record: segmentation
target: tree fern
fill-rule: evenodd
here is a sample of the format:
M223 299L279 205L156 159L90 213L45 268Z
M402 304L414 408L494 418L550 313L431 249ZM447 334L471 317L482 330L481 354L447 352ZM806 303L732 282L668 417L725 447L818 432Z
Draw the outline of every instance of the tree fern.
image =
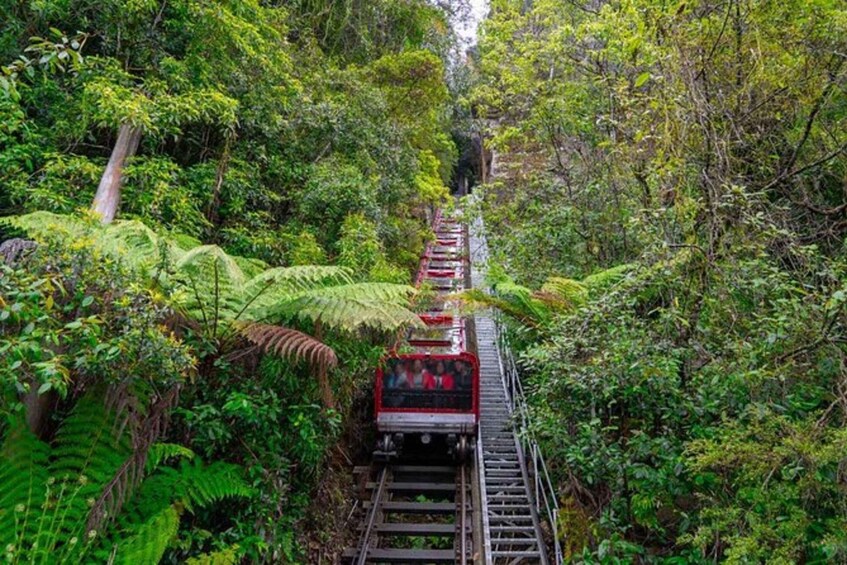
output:
M251 279L245 286L243 294L244 307L238 318L258 321L265 319L279 302L290 300L301 293L314 289L352 283L352 278L349 270L345 268L328 266L297 266L293 267L268 269Z
M248 278L235 260L218 247L211 245L204 245L187 252L175 265L175 280L185 288L186 292L182 294L184 307L191 316L203 321L206 326L212 329L212 334L216 335L222 321L234 319L242 309L244 302L243 292Z
M528 311L520 305L494 294L489 294L479 289L470 289L461 293L459 297L463 302L465 307L476 308L495 308L520 322L524 325L534 328L538 326L539 322L533 311Z
M164 260L169 263L178 261L186 252L174 242L168 239L159 237L155 232L138 220L114 222L104 227L97 226L95 234L101 234L97 239L102 251L110 256L118 258L131 267L152 275L157 266Z
M130 451L126 443L115 439L114 419L101 402L87 396L82 398L60 425L51 448L34 437L23 422L15 422L4 439L2 482L0 486L0 500L4 501L4 510L9 509L5 501L16 502L12 508L16 525L13 529L0 528L0 538L6 546L16 548L11 558L13 562L49 563L76 562L92 543L85 530L91 502L100 492ZM5 511L2 518L5 524Z
M23 230L31 237L37 240L45 240L57 235L64 235L68 238L77 238L86 236L90 232L89 222L81 218L44 211L37 211L32 213L24 215L4 218L2 221Z
M505 273L497 272L495 277L489 280L491 287L491 294L477 289L472 289L461 293L460 297L466 305L491 307L496 308L529 328L536 328L549 322L554 314L570 311L584 303L588 297L588 288L581 282L561 277L549 277L538 291L534 291L527 287L514 283Z
M383 283L354 283L349 269L327 266L302 266L270 269L262 262L229 255L215 245L203 245L189 249L181 248L173 238L162 238L138 221L119 221L104 227L95 221L43 212L7 219L37 239L60 236L71 240L86 237L104 254L148 274L164 259L173 275L169 280L171 294L189 316L201 322L213 336L219 336L232 329L231 321L279 322L294 317L322 322L326 326L347 330L368 327L390 330L409 324L420 324L419 319L407 308L409 297L415 292L411 286Z
M106 227L76 219L69 219L70 232L89 235L103 253L124 261L150 275L158 263L167 262L167 276L158 276L156 283L167 286L173 301L186 316L200 322L201 329L223 349L236 343L232 338L248 321L246 336L264 351L291 357L295 360L306 358L319 368L318 376L325 402L330 402L332 395L326 376L326 368L338 362L333 351L295 331L269 325L251 327L249 323L283 323L295 320L307 320L331 329L350 331L367 328L391 331L404 326L419 326L423 322L407 307L415 289L409 286L386 283L355 283L349 270L341 267L307 266L268 269L263 263L229 255L215 245L205 245L183 250L172 240L164 240L142 225L134 222L118 222ZM12 220L17 225L45 237L44 226L56 221L61 216L29 214Z

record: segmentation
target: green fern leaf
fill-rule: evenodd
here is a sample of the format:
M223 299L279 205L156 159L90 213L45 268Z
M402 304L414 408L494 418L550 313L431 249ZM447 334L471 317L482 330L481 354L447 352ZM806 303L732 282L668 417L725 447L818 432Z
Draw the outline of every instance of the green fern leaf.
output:
M159 237L155 232L139 221L130 221L118 221L101 228L102 232L95 242L104 253L121 261L131 268L140 270L147 273L159 263L162 258L162 251L169 262L176 262L184 256L185 251L169 240Z
M350 331L365 327L383 330L393 330L401 327L410 326L423 327L419 317L406 307L410 297L415 291L412 287L387 283L353 283L304 292L299 298L280 306L279 313L286 316L293 316L314 321L319 321L329 327Z
M180 518L176 509L172 506L168 506L157 513L143 524L135 528L133 535L118 544L114 550L114 562L129 565L154 565L158 564L171 541L176 536Z
M47 465L49 454L49 447L32 433L23 421L16 420L12 423L0 450L0 547L19 546L22 540L33 539L42 511L48 479Z
M220 248L213 245L205 245L188 251L176 264L176 280L189 290L182 295L184 300L183 306L195 319L202 319L214 332L220 322L226 320L234 320L242 309L244 302L244 291L248 278L237 262Z
M479 289L470 289L463 292L458 295L459 299L466 305L477 308L495 308L517 320L526 326L536 328L539 324L539 320L535 308L528 310L525 305L516 303L507 299L494 295L489 294Z
M581 283L593 293L604 290L621 281L636 267L632 264L622 264L593 274L584 278Z
M151 445L147 455L146 472L151 473L155 470L164 462L170 459L182 458L187 459L192 459L196 456L192 450L182 445L170 443L156 443Z
M38 241L44 241L58 235L66 239L76 239L87 236L92 230L93 223L77 217L52 213L45 211L37 211L29 214L4 218L3 221L26 232L29 236Z
M326 266L297 266L295 267L269 269L252 278L245 286L243 294L244 303L239 318L248 320L259 321L266 319L271 313L274 307L281 302L288 301L299 294L313 289L329 287L336 285L352 283L352 278L349 270L345 268Z
M242 478L240 467L220 462L204 465L197 457L190 461L182 460L178 468L161 467L152 475L146 479L126 507L123 519L124 529L131 529L133 525L146 522L149 518L176 503L191 511L196 507L204 507L214 502L231 497L248 497L252 495L252 491Z
M548 296L553 298L549 303L556 309L571 309L584 303L588 297L588 290L585 285L575 280L559 277L549 277L543 285L540 292L535 294L536 297L543 296Z
M117 437L117 424L113 413L105 409L101 400L95 394L89 394L79 400L71 413L65 418L57 431L51 452L50 475L56 482L53 488L61 499L61 504L50 528L58 538L67 540L76 537L82 539L92 503L100 497L105 487L133 453L127 437Z

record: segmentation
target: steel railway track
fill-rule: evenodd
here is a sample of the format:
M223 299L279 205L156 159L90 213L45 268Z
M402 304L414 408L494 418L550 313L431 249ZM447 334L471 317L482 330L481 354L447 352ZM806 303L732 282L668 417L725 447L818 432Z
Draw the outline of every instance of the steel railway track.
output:
M344 562L359 565L379 563L455 563L466 565L473 563L476 532L473 498L473 475L469 465L409 465L394 464L377 467L373 466L357 470L367 473L363 506L367 515L361 523L361 535L357 547L344 552Z

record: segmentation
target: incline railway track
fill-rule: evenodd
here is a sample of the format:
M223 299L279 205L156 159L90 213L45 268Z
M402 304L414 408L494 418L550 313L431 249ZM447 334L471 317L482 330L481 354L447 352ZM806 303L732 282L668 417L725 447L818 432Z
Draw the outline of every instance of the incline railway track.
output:
M435 238L422 255L416 285L434 289L437 298L420 317L425 327L412 329L381 361L375 377L375 421L379 436L370 466L357 468L361 505L358 543L344 552L342 561L359 565L378 563L428 564L449 563L484 565L547 565L548 559L545 532L556 532L556 499L545 470L534 443L524 443L516 432L525 413L513 369L502 357L496 323L487 312L462 316L454 294L470 287L484 288L484 270L487 263L487 247L476 222L471 233L457 216L437 213L434 221ZM553 557L561 563L561 552L553 534ZM549 525L542 526L542 511Z
M366 478L363 507L366 511L365 519L360 523L361 535L357 548L345 551L344 562L359 565L378 563L445 563L474 564L476 542L479 534L476 527L473 498L473 486L474 476L469 465L424 465L389 464L357 468Z

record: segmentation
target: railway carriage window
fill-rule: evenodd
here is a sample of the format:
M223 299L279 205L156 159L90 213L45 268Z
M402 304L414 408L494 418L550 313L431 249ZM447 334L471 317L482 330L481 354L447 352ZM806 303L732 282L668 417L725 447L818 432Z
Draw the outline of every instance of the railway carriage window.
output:
M407 360L391 359L386 362L382 393L382 405L387 408L408 409L441 409L466 411L472 409L472 374L470 365L460 360L452 361L448 359L425 360L421 359Z

